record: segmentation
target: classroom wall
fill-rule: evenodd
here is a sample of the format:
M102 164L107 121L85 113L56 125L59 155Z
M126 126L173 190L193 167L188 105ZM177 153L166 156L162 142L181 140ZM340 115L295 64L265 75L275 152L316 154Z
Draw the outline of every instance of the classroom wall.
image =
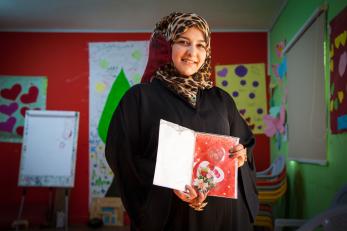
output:
M346 153L347 134L332 135L330 132L330 121L328 118L327 123L327 156L328 164L324 166L287 161L286 165L287 167L289 188L284 199L277 204L276 213L276 217L308 218L328 208L335 193L341 186L347 183L346 164ZM282 12L277 22L270 33L270 63L273 64L277 62L275 50L275 45L279 42L285 39L289 42L295 34L316 9L324 3L328 3L328 23L347 5L347 1L343 0L309 0L305 1L297 0L290 0ZM282 143L280 149L277 149L275 139L271 139L271 160L275 159L278 155L282 154L287 157L288 151L287 143ZM276 106L280 103L283 95L283 91L278 87L273 94L273 99ZM329 77L326 77L326 98L329 99ZM325 60L329 60L329 50L324 51L326 55ZM325 75L329 76L329 69L328 67Z
M137 40L149 40L150 33L30 33L0 32L0 75L31 76L44 76L48 77L47 98L47 110L71 110L80 112L80 122L76 169L75 186L71 191L69 216L71 223L85 223L88 218L89 171L88 132L89 117L88 113L89 81L88 42L99 42ZM212 33L212 65L221 64L260 63L267 63L267 33L263 32L249 33ZM21 188L17 187L17 183L21 149L21 145L14 143L0 143L0 183L1 187L0 194L0 227L8 227L17 216L21 194ZM47 213L49 198L49 190L45 188L28 188L24 209L23 217L29 219L31 223L42 223ZM255 158L259 171L269 166L269 139L263 135L256 135L257 145L255 149Z

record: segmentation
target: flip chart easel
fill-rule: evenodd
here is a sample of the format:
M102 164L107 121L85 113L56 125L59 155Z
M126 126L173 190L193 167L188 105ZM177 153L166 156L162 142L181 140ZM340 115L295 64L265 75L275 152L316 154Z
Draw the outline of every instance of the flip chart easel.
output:
M26 110L23 138L19 176L18 185L24 187L17 221L20 221L23 209L25 197L27 192L26 187L38 187L61 188L65 188L65 230L68 230L68 211L69 191L74 185L75 166L76 158L77 143L79 119L79 113L71 111L42 111ZM16 229L19 229L17 224Z

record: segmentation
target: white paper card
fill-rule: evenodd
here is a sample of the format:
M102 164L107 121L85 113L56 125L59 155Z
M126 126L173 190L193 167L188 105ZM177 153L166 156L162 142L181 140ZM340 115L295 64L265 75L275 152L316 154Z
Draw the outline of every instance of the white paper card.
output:
M160 122L159 136L157 158L153 183L155 185L176 189L181 191L185 191L185 186L191 184L192 171L193 165L195 141L195 132L192 130L167 121L161 119Z

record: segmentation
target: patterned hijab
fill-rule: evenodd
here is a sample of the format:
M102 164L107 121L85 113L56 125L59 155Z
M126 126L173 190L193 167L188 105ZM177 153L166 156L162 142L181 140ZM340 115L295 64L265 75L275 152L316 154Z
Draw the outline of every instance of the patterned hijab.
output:
M141 82L149 82L153 78L159 79L172 91L185 99L191 106L195 108L198 89L210 89L213 85L211 78L210 80L211 70L210 64L211 62L210 35L209 27L206 21L195 13L179 13L175 12L161 19L161 20L156 26L151 38L149 52L149 60L143 77ZM174 66L171 56L172 45L179 37L183 33L187 31L190 27L195 27L202 31L204 35L206 44L206 58L199 71L191 76L182 76Z

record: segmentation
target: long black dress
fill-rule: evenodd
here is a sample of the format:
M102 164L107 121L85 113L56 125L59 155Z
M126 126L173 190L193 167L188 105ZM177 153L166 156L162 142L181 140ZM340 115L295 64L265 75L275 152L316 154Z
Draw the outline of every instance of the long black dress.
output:
M151 231L168 230L183 231L181 230L218 231L226 230L241 231L252 230L252 223L258 210L258 202L255 184L255 169L252 151L255 141L251 131L239 114L232 98L220 88L214 87L208 90L198 90L196 110L192 107L182 98L168 89L160 80L154 79L151 83L135 85L123 97L112 118L109 129L106 146L106 158L116 178L116 183L120 190L123 203L130 217L132 224L132 229ZM160 118L197 131L240 137L240 142L247 148L248 162L239 168L238 187L238 200L213 197L207 197L208 204L202 212L195 211L177 197L171 189L153 185L153 180L158 142L159 124Z

